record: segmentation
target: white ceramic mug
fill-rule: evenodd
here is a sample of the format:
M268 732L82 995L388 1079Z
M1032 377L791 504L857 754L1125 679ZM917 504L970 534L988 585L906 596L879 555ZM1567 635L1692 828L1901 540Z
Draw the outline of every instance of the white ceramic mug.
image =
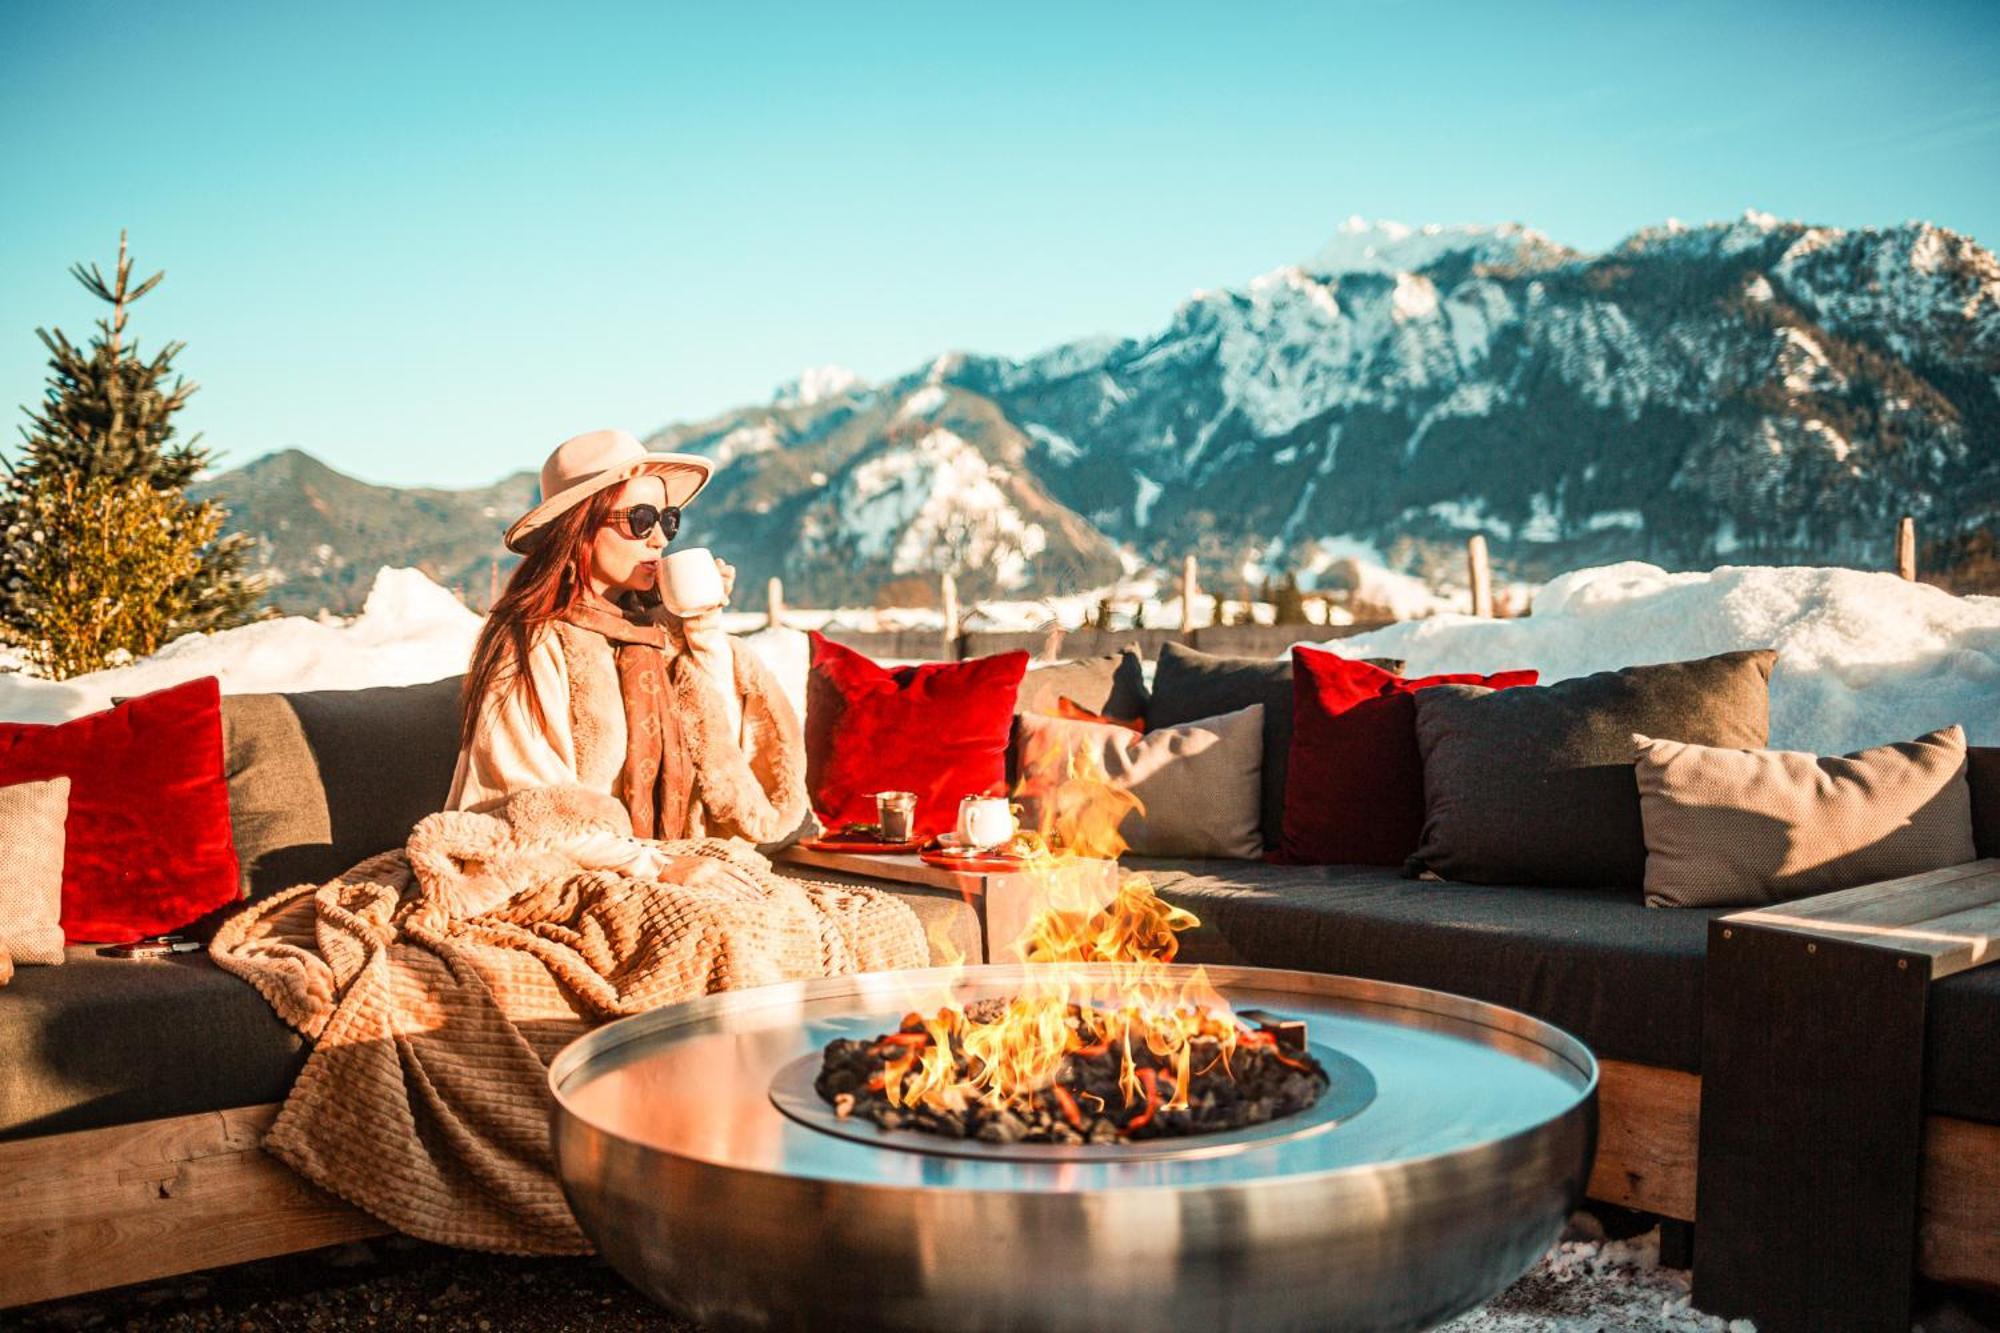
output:
M1018 830L1018 820L1011 804L1006 797L965 796L959 808L956 830L962 844L976 848L996 847L1007 842Z
M657 585L664 607L676 615L685 617L720 608L726 601L720 570L709 548L689 548L669 552L659 558Z

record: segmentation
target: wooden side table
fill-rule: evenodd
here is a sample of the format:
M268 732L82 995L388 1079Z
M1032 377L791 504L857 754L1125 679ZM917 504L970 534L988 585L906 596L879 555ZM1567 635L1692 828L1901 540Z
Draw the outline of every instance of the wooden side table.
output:
M982 954L979 962L1018 961L1018 952L1009 947L1022 936L1044 893L1042 880L1034 874L1019 872L966 872L930 865L914 854L869 854L817 851L795 846L780 852L775 859L779 863L827 870L883 881L923 886L959 893L973 909L979 922ZM1117 864L1109 860L1088 863L1100 881L1094 888L1102 903L1109 903L1118 883ZM1088 886L1088 878L1071 881Z
M1710 923L1705 978L1694 1301L1705 1312L1752 1318L1765 1333L1824 1328L1908 1330L1915 1255L1923 1128L1924 1034L1930 982L2000 956L2000 859L1989 860L1720 917Z

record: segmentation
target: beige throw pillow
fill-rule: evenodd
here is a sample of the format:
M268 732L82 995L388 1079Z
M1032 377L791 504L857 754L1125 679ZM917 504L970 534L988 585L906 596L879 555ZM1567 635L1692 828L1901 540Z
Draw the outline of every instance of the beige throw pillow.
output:
M67 776L0 787L0 949L16 964L59 964L64 960L64 937L59 923L66 823L71 781Z
M1104 780L1136 797L1143 809L1128 809L1118 821L1118 831L1134 855L1253 859L1261 857L1260 809L1264 707L1255 704L1229 713L1137 734L1125 727L1030 715L1018 718L1021 791L1029 808L1025 822L1033 828L1039 808L1047 807L1054 791L1054 809L1074 808L1077 785L1101 770Z
M1710 907L1767 904L1921 873L1975 859L1964 732L1956 725L1911 741L1829 758L1796 752L1726 749L1635 736L1636 768L1647 854L1644 885L1648 906Z

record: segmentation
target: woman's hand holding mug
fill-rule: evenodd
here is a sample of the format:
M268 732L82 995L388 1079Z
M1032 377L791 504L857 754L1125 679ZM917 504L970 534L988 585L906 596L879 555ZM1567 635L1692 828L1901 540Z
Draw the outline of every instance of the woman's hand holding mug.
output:
M685 621L719 611L728 602L735 578L734 567L718 559L706 548L689 548L670 552L659 558L657 585L664 608Z

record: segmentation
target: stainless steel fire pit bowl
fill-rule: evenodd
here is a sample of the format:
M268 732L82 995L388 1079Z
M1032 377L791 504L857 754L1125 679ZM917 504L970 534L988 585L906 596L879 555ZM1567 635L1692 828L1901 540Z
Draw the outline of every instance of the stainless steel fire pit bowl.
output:
M714 1328L1124 1329L1420 1329L1445 1320L1501 1291L1546 1251L1582 1194L1594 1148L1597 1069L1586 1047L1560 1030L1512 1010L1423 989L1291 971L1212 967L1207 978L1234 1005L1306 1021L1310 1041L1336 1078L1321 1107L1252 1131L1151 1143L1142 1151L982 1154L915 1132L830 1133L796 1102L801 1062L832 1039L892 1031L904 1012L950 989L965 1001L1014 994L1029 968L1009 964L950 971L873 974L724 993L610 1024L569 1045L550 1066L559 1175L581 1225L619 1272L658 1301Z

